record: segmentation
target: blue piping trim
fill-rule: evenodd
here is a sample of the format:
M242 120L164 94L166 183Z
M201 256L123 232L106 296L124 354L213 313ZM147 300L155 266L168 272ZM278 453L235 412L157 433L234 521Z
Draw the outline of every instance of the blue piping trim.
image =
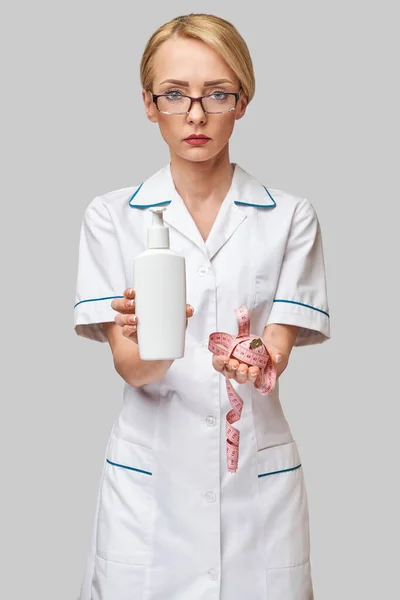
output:
M131 204L131 202L135 197L138 193L142 186L143 186L144 182L142 182L142 183L133 194L129 200L129 205L133 208L143 209L158 206L168 205L172 202L169 200L157 203L146 205L137 205Z
M133 194L129 200L129 205L133 208L143 209L158 206L168 205L172 202L169 200L157 203L145 205L136 205L131 203L132 201L138 193L142 186L143 186L144 182L143 181ZM272 208L276 207L276 203L267 188L263 184L263 186L274 205L265 206L263 205L247 203L247 202L234 201L234 203L238 205L251 206L262 208Z
M266 206L258 204L254 204L245 202L235 201L234 203L238 205L251 206L262 208L272 208L276 207L276 203L274 199L269 192L267 188L263 185L264 188L267 192L269 196L273 203L273 205L268 205Z
M106 463L107 462L111 465L122 468L138 472L149 475L152 475L152 473L147 471L131 467L113 462L108 459L106 459Z
M82 300L78 302L74 305L74 308L78 305L82 303L89 302L97 301L106 300L117 298L122 298L125 296L111 296L109 297L105 297L88 299Z
M279 302L290 303L299 305L307 307L324 314L329 318L330 318L330 315L326 312L322 310L307 304L302 303L294 301L287 300L281 299L274 299L273 303L274 302Z
M301 467L301 464L300 464L296 466L295 467L277 471L273 472L263 473L264 474L259 474L258 477L262 477L270 475L277 474L281 473L295 470Z
M137 194L141 188L143 186L144 182L142 182L135 192L134 192L129 201L129 205L131 201L132 199L133 201L133 199Z
M275 206L276 206L276 203L274 199L271 195L267 188L264 186L263 186L264 188L267 192L272 201L273 201Z

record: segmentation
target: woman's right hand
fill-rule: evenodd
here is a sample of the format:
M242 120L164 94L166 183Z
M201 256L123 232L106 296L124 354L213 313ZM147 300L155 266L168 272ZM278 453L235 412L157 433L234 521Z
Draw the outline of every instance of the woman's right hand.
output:
M137 329L138 318L135 312L135 290L128 288L124 290L123 298L117 298L112 300L111 307L118 312L114 319L115 323L122 327L122 335L133 341L134 343L138 344ZM194 310L192 306L186 303L186 328L188 323L188 319L193 316Z

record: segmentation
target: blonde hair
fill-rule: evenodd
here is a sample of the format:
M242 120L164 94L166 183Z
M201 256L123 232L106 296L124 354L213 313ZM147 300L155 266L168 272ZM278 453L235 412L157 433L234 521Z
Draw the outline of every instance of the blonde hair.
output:
M142 88L151 92L154 79L154 57L161 44L174 36L195 39L202 41L218 52L237 76L249 103L255 94L255 79L252 60L246 43L236 28L228 21L215 15L200 13L193 13L177 17L161 26L152 34L145 47L140 64L140 77Z

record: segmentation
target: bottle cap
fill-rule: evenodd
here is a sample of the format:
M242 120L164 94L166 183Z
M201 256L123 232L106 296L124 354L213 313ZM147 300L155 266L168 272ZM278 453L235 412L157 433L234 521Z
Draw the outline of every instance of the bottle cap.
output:
M147 239L148 239L148 248L170 248L169 228L165 226L162 214L166 207L164 206L160 206L158 207L152 207L153 214L151 227L149 227Z

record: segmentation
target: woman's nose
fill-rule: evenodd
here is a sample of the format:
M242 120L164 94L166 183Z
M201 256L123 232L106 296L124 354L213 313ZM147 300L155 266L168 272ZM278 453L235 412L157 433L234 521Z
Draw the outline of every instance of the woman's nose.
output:
M191 108L187 116L190 123L191 122L198 123L205 122L206 120L206 114L203 109L200 101L193 101L192 104Z

